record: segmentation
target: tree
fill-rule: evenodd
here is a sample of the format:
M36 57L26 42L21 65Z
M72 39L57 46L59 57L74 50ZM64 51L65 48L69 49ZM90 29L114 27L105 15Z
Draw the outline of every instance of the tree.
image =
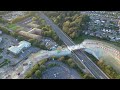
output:
M119 74L116 78L116 79L120 79L120 75Z
M26 74L25 78L28 78L32 76L32 72L30 71L29 70Z
M86 79L88 76L88 74L86 74L82 77Z
M70 65L73 61L71 58L67 60L67 61Z
M76 14L72 17L73 21L80 15Z
M59 39L56 35L52 38L56 41L60 40Z
M35 76L40 79L41 78L41 74L42 74L40 70L38 70L35 72Z
M85 79L95 79L87 73L83 76Z
M33 16L32 21L34 21L38 18L34 17Z
M40 66L46 63L47 61L47 59L44 59L38 62L39 66Z
M29 39L30 44L31 43L34 43L34 39Z
M24 37L22 36L18 36L18 40L20 41L24 40Z
M42 18L41 22L44 26L45 23L45 20L43 19Z
M46 66L45 65L41 65L40 68L40 70L41 72L45 70L46 68Z
M31 71L33 73L37 70L39 69L39 65L37 64L35 65L34 65Z
M73 40L76 36L75 30L71 35L70 33L70 36Z
M46 27L42 27L42 30L47 31L48 31L48 28Z
M73 61L70 65L71 68L75 68L76 66L76 65Z
M63 23L63 26L68 27L70 26L70 21L67 21Z
M63 56L58 59L60 61L64 61L65 59L65 57Z

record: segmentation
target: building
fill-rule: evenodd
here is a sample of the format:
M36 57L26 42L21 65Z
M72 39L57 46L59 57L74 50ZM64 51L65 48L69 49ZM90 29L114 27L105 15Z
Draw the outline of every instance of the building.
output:
M9 51L16 55L23 51L25 49L29 48L31 45L32 44L26 41L22 41L18 43L20 44L17 46L12 46L9 48L8 49Z
M45 44L46 48L50 50L54 50L58 47L57 43L52 40L53 39L48 38L46 39L44 39L43 42Z

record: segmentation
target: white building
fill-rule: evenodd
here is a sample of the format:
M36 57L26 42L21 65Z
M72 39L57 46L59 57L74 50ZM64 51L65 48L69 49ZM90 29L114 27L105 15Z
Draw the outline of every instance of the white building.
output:
M20 44L17 46L12 46L9 48L8 49L9 51L16 55L20 53L21 51L22 53L22 49L23 50L30 47L31 45L32 44L26 41L22 41L18 43Z

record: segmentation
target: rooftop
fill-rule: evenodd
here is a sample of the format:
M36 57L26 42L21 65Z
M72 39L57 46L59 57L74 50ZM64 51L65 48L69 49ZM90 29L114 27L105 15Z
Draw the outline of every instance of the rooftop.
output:
M31 46L31 43L30 43L26 41L22 41L18 43L20 44L17 46L12 46L9 48L7 49L10 51L14 53L14 54L18 54L25 48L27 48Z

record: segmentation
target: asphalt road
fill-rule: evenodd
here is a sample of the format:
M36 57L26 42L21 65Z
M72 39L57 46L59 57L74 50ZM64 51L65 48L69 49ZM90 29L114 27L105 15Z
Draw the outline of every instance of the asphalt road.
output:
M77 51L72 51L74 54L78 59L88 70L96 79L109 79L105 74L98 66L93 63L95 62L91 62L93 61L89 59L91 58L89 58L85 55L83 51L79 50L75 50ZM64 33L63 32L60 28L51 21L48 17L43 14L44 13L39 12L40 17L41 17L46 20L47 24L49 24L53 29L62 41L68 46L75 45L73 41Z

